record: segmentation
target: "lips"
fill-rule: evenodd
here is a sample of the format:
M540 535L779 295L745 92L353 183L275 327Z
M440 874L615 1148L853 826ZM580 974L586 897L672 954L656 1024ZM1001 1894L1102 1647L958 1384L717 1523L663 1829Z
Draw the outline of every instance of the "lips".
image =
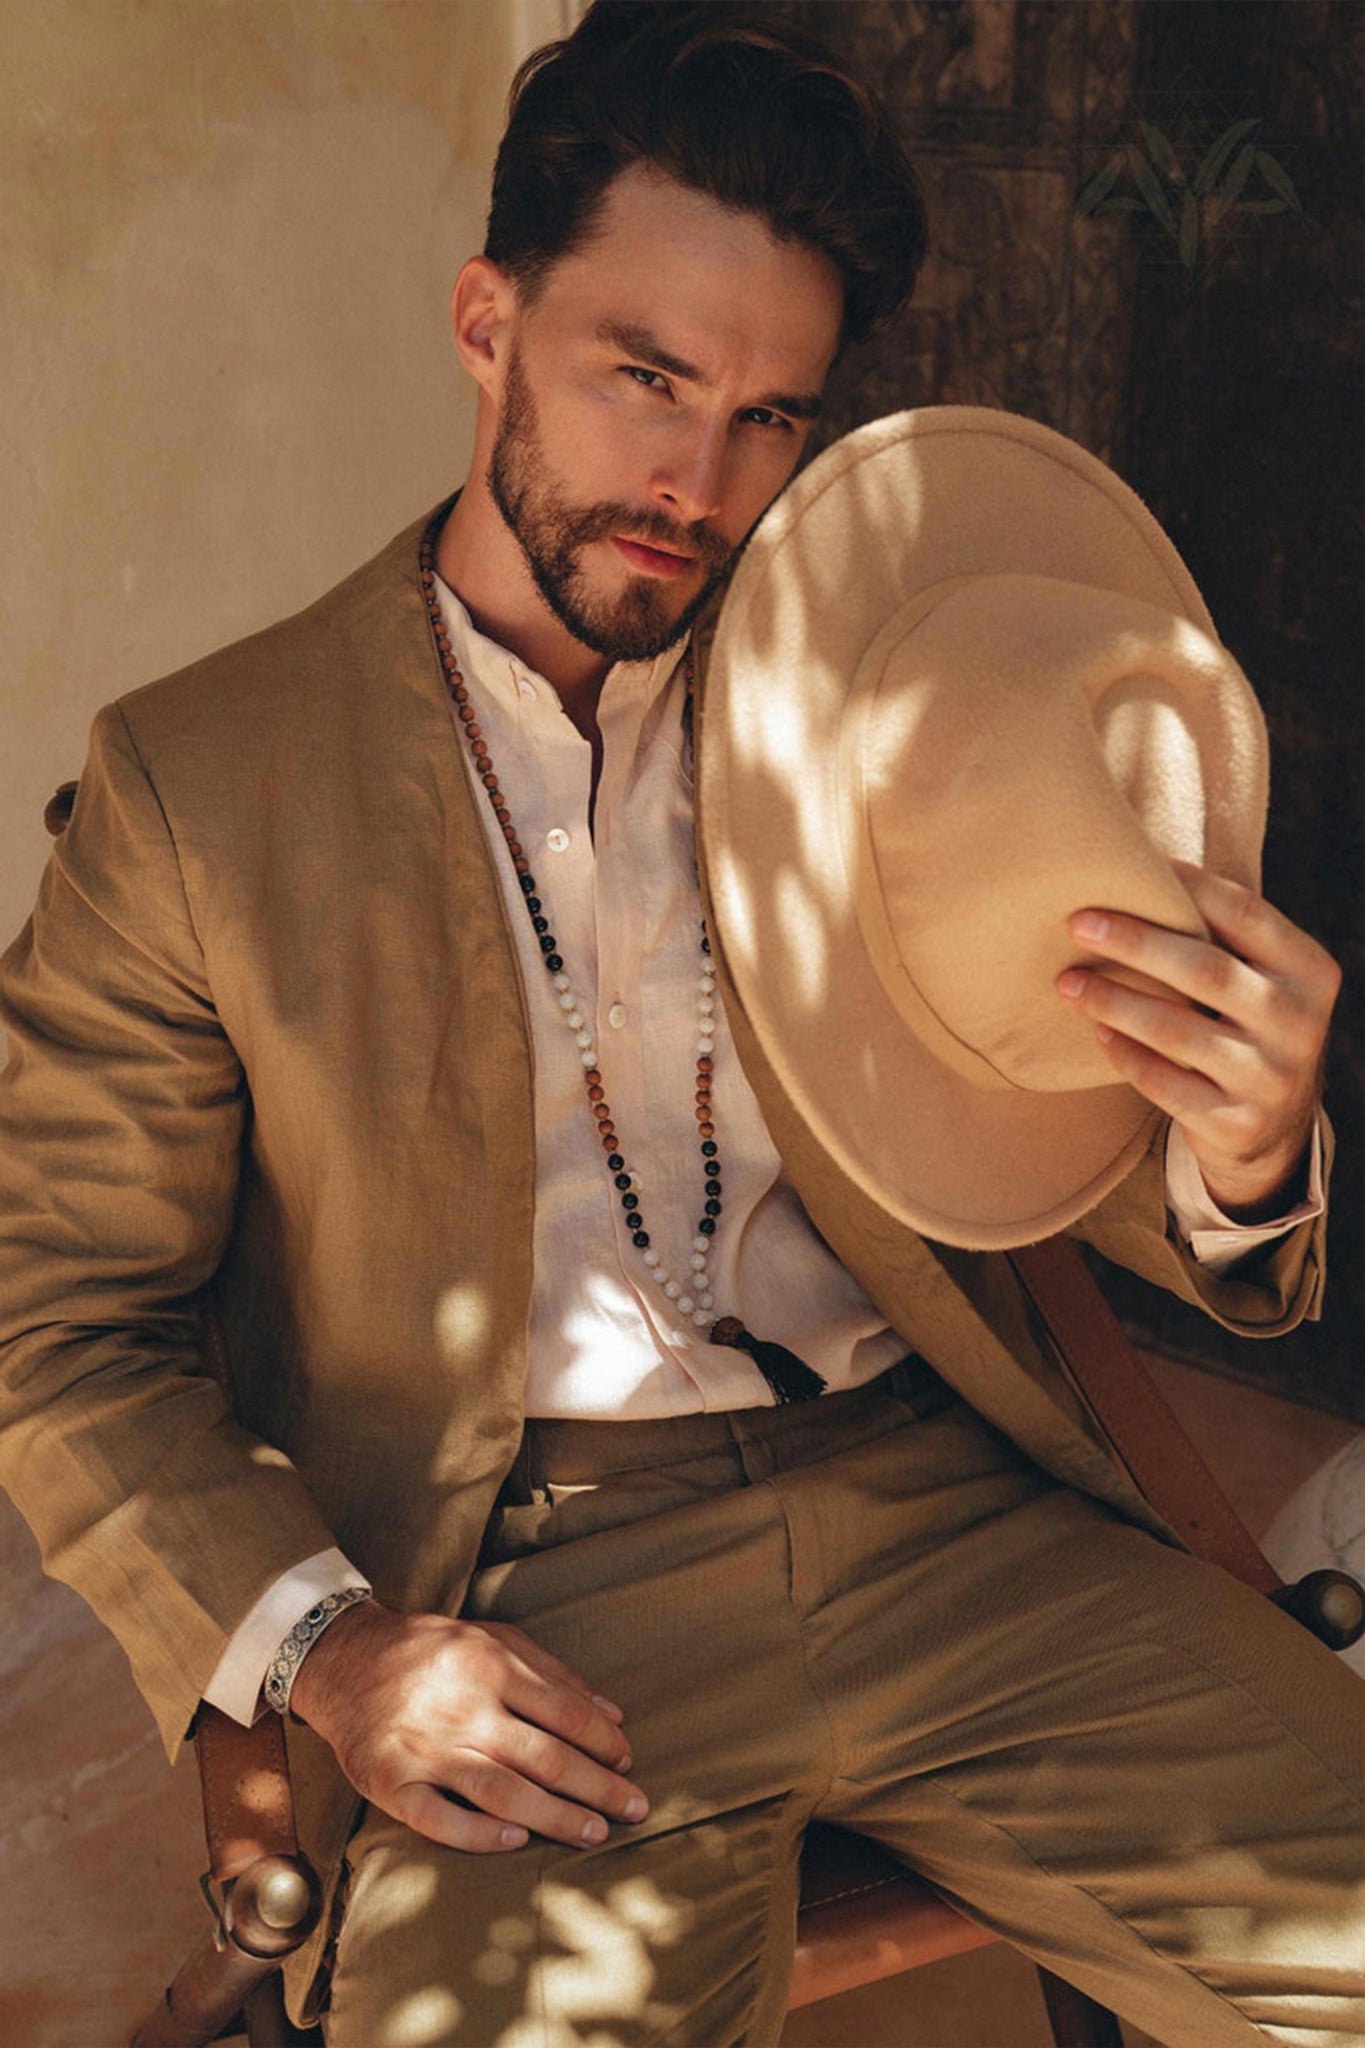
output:
M640 573L666 579L681 576L695 565L694 557L614 534L610 536L614 545L630 566Z

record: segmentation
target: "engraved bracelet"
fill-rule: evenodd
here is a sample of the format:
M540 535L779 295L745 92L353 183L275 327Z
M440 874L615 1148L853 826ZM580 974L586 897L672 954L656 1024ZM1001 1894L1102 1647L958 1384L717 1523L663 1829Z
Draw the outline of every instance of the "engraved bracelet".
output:
M303 1660L314 1644L338 1615L357 1603L373 1597L368 1587L353 1586L327 1595L312 1607L288 1632L271 1658L263 1685L263 1693L267 1705L282 1716L287 1712L293 1684Z

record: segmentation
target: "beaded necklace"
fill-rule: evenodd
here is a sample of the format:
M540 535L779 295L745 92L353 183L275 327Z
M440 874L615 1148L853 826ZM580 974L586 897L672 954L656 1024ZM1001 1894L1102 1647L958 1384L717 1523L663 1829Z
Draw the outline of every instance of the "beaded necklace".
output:
M753 1336L736 1316L715 1317L709 1265L713 1242L723 1210L723 1184L713 1100L716 980L704 915L699 920L700 970L697 986L698 1031L695 1076L695 1103L703 1197L690 1252L690 1275L685 1281L674 1276L662 1261L640 1206L641 1182L627 1163L606 1094L594 1036L570 979L526 852L518 835L443 620L435 576L433 531L422 542L419 567L423 597L454 712L503 836L542 961L552 981L562 1019L573 1037L583 1071L587 1099L632 1244L666 1299L714 1343L743 1350L753 1358L780 1404L814 1398L824 1390L824 1380L786 1347ZM690 641L684 655L686 687L684 721L690 726L695 681Z

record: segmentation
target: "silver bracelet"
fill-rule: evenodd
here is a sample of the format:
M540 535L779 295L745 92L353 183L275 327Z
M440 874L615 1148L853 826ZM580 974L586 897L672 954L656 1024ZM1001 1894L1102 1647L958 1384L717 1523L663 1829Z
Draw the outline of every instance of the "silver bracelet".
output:
M353 1586L327 1595L310 1609L288 1632L271 1658L263 1684L263 1693L267 1705L282 1716L287 1712L293 1685L299 1669L309 1650L341 1612L373 1595L368 1587Z

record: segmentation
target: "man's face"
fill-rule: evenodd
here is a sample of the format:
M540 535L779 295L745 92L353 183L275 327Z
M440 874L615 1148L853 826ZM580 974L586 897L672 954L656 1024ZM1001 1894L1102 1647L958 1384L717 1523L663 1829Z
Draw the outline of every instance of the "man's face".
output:
M607 659L644 659L681 636L725 573L750 529L795 468L837 343L843 290L830 260L798 244L778 242L757 216L733 212L640 166L613 184L599 229L578 254L560 259L530 306L521 306L504 362L488 488L546 603L575 639Z

